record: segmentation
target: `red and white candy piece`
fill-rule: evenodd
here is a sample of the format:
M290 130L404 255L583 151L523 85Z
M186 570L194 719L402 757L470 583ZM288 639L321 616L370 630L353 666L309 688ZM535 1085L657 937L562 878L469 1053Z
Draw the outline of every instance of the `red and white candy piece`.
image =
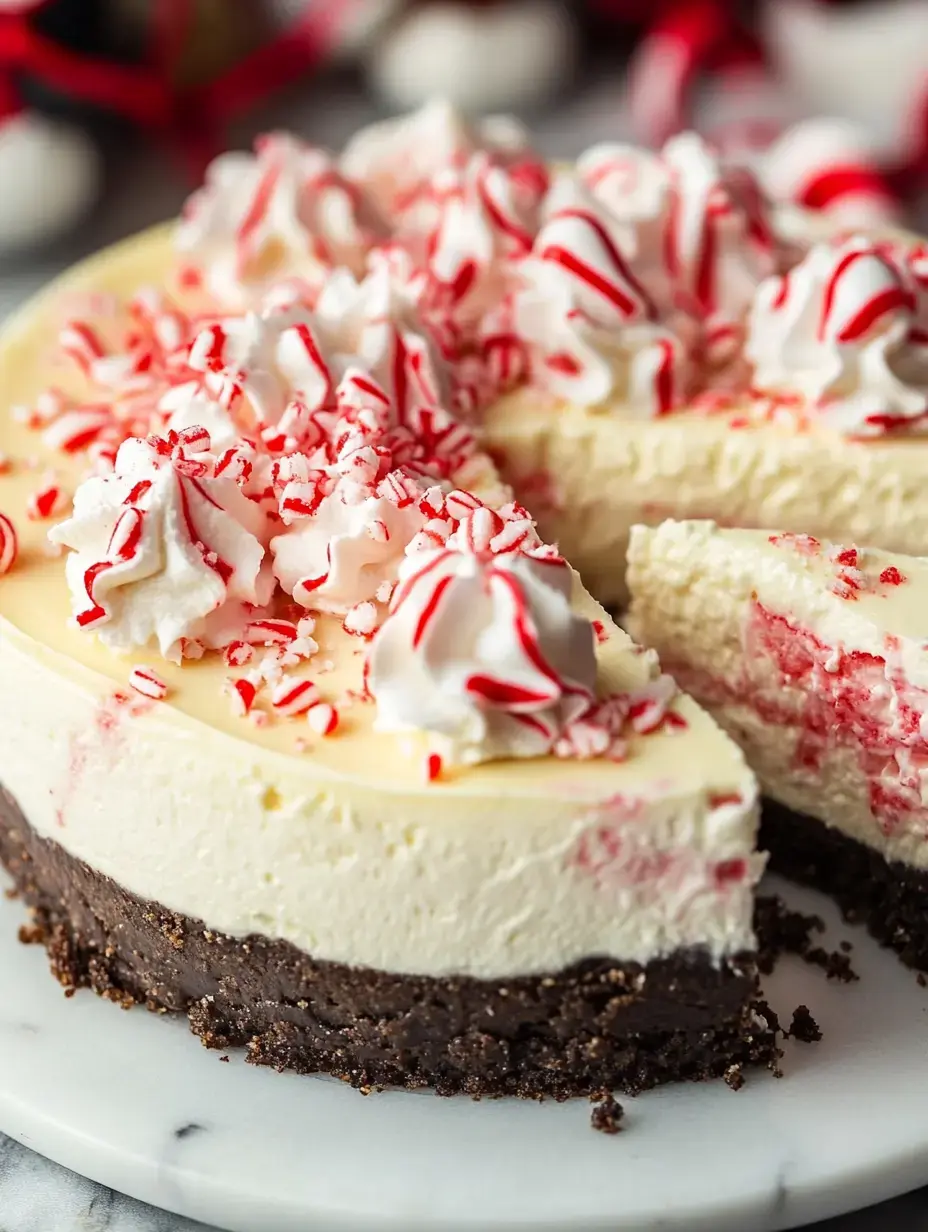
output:
M43 520L52 518L66 509L69 502L69 497L59 484L50 481L28 496L26 508L27 517L31 520Z
M69 453L76 453L87 448L99 438L103 432L114 425L113 414L108 406L87 406L66 411L51 423L43 432L43 442L50 448Z
M129 677L129 684L136 691L144 696L153 700L164 700L168 693L168 685L149 666L137 665L131 669Z
M237 640L232 642L225 648L224 658L228 667L243 667L251 661L254 655L254 647L243 641Z
M273 689L271 700L275 713L287 717L296 717L304 715L319 703L319 694L317 686L311 681L306 679L284 679Z
M343 626L346 632L353 636L370 637L377 628L378 615L376 605L370 601L364 601L351 607L344 617Z
M295 640L298 634L297 626L292 621L273 619L258 619L247 624L244 632L245 640L250 645L268 646L273 645L286 645Z
M338 726L339 722L338 710L331 703L319 702L310 707L307 713L307 722L314 732L321 736L326 737L334 733Z
M234 678L227 682L226 690L230 698L233 711L238 717L246 717L250 712L257 696L257 686L249 680L244 678Z
M59 344L62 352L72 360L88 376L95 361L104 357L105 350L97 333L89 324L74 320L65 325L59 336Z
M0 575L6 574L13 567L18 555L18 538L12 521L5 515L0 512Z

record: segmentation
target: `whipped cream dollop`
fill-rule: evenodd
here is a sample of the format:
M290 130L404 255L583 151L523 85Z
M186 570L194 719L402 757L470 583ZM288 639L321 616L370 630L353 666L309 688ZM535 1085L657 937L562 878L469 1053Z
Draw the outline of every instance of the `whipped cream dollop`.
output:
M207 398L226 409L239 431L259 431L277 426L295 403L313 413L336 407L338 386L351 370L369 376L374 403L386 397L401 420L416 428L421 408L441 408L448 400L448 377L427 334L419 331L414 309L399 293L385 267L359 281L346 269L336 270L325 280L313 312L301 305L277 306L224 319L204 328L190 347L189 366L201 374Z
M402 469L381 474L383 462L376 449L363 445L344 450L337 466L326 472L310 468L308 459L288 458L281 468L285 482L281 485L280 516L288 528L271 541L275 574L284 590L307 608L341 614L364 602L388 602L406 548L427 521L429 494L426 488ZM440 489L435 488L434 501L440 506Z
M287 134L273 133L258 139L253 152L232 152L221 155L209 166L204 186L188 200L175 240L178 251L202 272L206 287L221 304L238 307L255 304L272 285L282 279L315 287L329 269L344 266L360 273L371 245L387 233L377 211L356 183L340 171L330 155Z
M510 168L495 162L489 153L482 151L472 155L461 169L451 168L436 175L431 182L435 202L436 222L421 244L409 241L411 251L420 257L426 275L419 299L420 310L435 317L444 314L463 335L465 344L481 318L498 305L509 286L515 264L530 252L538 229L544 184L523 182Z
M127 440L119 449L112 475L88 478L76 491L72 516L49 531L51 541L72 549L65 567L77 626L95 633L108 648L121 653L156 642L164 658L180 662L186 641L217 648L237 637L256 609L269 603L275 584L266 556L268 518L231 480L214 477L215 462L206 431L193 429L176 437Z
M747 168L723 165L698 135L686 132L671 139L663 148L661 157L667 167L670 183L670 198L665 231L665 259L676 307L706 322L708 351L723 350L725 341L737 330L760 282L775 272L779 255L764 196L755 177Z
M660 322L656 303L634 269L627 250L628 230L608 213L576 179L558 183L548 204L548 215L521 270L523 286L514 293L512 307L513 329L528 347L532 380L555 395L591 407L614 401L646 417L670 412L684 400L689 388L690 368L687 344Z
M771 224L767 202L754 175L747 168L722 161L697 134L685 133L670 139L658 155L614 142L594 146L578 158L575 174L609 216L616 230L615 237L637 278L648 291L660 320L698 345L701 355L711 363L729 359L743 342L743 319L760 282L775 272L782 255ZM689 328L681 320L681 315L693 319Z
M571 609L572 572L554 550L540 545L522 511L495 512L482 507L464 516L443 547L428 548L415 543L403 561L389 614L372 641L368 662L368 687L378 706L377 729L396 733L425 731L445 764L471 764L497 758L542 756L553 751L567 729L594 706L596 683L595 639L591 623Z
M819 244L787 274L767 280L759 289L750 314L746 353L754 368L754 386L759 393L789 402L797 400L816 413L816 419L842 433L870 436L898 429L925 431L928 411L928 332L920 320L919 287L902 254L860 236L839 245Z
M210 397L199 383L190 382L170 389L159 401L158 408L164 419L164 431L179 434L193 428L203 428L209 433L212 451L221 451L236 446L242 435L245 426L238 423L228 407Z
M417 407L447 405L449 393L448 373L440 354L424 326L410 287L404 287L393 275L390 265L382 262L360 281L347 270L336 271L327 279L315 308L314 320L323 346L333 357L339 372L353 365L369 373L390 398L402 418L413 413ZM297 347L292 350L292 376L298 377L304 358Z
M526 130L514 118L498 116L470 122L447 100L435 99L414 112L373 124L357 133L345 147L340 162L341 172L362 187L393 226L427 235L435 229L439 204L432 182L437 174L462 168L473 154L483 150L497 162L511 166L524 183L548 177L542 162L532 150Z

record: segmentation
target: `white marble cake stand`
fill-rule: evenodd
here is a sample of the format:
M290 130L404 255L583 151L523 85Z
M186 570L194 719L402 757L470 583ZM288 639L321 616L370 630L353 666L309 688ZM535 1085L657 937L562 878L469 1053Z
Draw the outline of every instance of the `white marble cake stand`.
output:
M693 1232L772 1232L876 1202L928 1182L928 993L891 955L877 950L858 930L829 929L829 945L850 936L859 985L828 984L821 973L793 961L785 962L767 989L772 1005L787 1018L798 1003L808 1004L826 1034L818 1045L789 1044L782 1081L757 1073L737 1095L721 1083L660 1091L626 1101L626 1131L612 1138L591 1131L586 1101L541 1105L507 1101L440 1100L424 1093L362 1096L334 1081L283 1075L247 1066L237 1054L224 1065L180 1024L136 1010L128 1014L84 992L67 1001L47 973L44 952L15 942L22 906L0 903L0 1130L79 1173L154 1205L237 1232L424 1231L428 1229L677 1229ZM835 915L817 896L789 891L790 900L835 922Z

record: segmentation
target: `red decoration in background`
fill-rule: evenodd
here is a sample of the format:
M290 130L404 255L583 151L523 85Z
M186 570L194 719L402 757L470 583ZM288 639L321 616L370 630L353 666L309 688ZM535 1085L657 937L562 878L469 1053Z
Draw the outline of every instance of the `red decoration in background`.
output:
M108 59L75 53L37 31L29 19L49 0L35 0L15 12L0 12L0 118L14 115L24 108L14 79L23 74L81 101L104 108L176 144L194 165L196 174L222 147L225 124L272 93L293 83L323 62L337 42L354 0L340 0L310 5L305 16L204 87L178 88L173 73L192 25L195 0L153 0L152 54L148 63L128 66Z

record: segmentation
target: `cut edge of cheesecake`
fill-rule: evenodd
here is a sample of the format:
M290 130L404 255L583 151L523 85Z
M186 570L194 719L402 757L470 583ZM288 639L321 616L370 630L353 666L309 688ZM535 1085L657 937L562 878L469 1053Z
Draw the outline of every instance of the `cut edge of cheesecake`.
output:
M766 795L761 842L771 850L773 868L832 893L847 910L866 920L874 934L920 968L928 967L928 936L923 905L928 886L928 617L928 559L777 532L721 528L708 521L666 522L657 527L635 526L631 536L628 573L632 599L627 625L635 637L658 651L666 667L740 744Z

